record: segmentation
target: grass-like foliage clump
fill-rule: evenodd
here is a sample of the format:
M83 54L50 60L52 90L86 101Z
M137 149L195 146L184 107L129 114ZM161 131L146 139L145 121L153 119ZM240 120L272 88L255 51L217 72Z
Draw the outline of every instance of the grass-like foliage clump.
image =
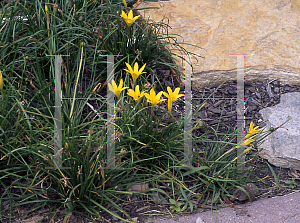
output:
M231 132L220 140L220 135L200 120L193 122L190 132L184 132L184 116L177 120L171 114L173 102L182 98L178 88L158 92L156 86L161 85L161 78L156 71L158 67L169 67L174 78L180 81L183 68L176 63L176 59L183 59L174 52L190 55L177 41L177 36L168 34L169 26L163 22L153 22L138 15L137 2L131 2L107 0L57 1L53 3L42 1L11 0L1 2L0 21L0 165L0 202L11 201L10 210L20 205L31 204L36 209L48 205L52 214L60 211L67 210L65 221L74 213L79 213L93 219L102 219L105 212L131 223L131 217L118 204L128 202L127 198L134 193L151 198L155 194L169 204L172 211L193 210L197 204L214 204L228 200L234 188L244 185L248 178L249 174L237 174L236 161L236 150L242 148L247 152L255 147L268 133L256 128L252 125L244 141L237 145L234 141L236 134ZM190 160L185 155L185 134L191 135L194 150L190 149ZM133 185L145 185L140 191L127 190ZM194 134L195 129L200 129L204 132L200 137ZM61 104L55 107L57 97L62 97ZM163 101L166 105L166 110L159 106ZM61 89L54 87L61 80ZM111 99L115 100L115 105L110 103ZM61 73L61 79L55 79ZM4 207L0 213L7 211ZM62 60L57 60L59 54Z

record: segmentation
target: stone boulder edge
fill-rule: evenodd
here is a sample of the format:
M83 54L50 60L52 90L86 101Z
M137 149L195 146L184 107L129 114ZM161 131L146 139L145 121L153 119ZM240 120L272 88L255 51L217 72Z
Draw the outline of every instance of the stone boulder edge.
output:
M285 128L279 128L266 138L266 140L262 143L260 147L264 149L261 156L266 159L272 164L279 167L289 168L293 168L300 171L300 92L294 92L290 93L282 94L280 100L280 104L272 107L268 107L263 109L259 111L262 115L264 121L267 121L265 130L267 130L271 127L275 128L279 126L289 119L291 119L281 127Z
M156 9L147 9L139 12L145 19L149 18L157 22L161 20L165 15L169 20L169 24L172 28L169 33L180 34L183 38L178 40L178 42L184 42L196 45L204 49L198 49L191 46L183 46L189 51L205 57L201 58L197 61L192 59L194 70L194 76L193 78L195 85L209 82L211 79L213 83L224 81L236 80L236 56L228 56L234 54L252 54L245 57L245 80L279 79L284 84L300 83L300 38L300 0L258 0L254 1L236 0L168 0L170 1L150 2L143 2L138 8L155 7L160 7ZM178 65L183 65L180 60Z

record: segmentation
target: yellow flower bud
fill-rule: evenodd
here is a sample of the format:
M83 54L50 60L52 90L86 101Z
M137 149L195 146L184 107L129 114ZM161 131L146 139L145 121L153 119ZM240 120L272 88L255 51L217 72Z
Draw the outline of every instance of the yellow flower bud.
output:
M122 0L125 7L127 8L127 5L126 0Z
M2 91L3 87L3 77L1 71L0 72L0 88Z
M47 17L48 15L48 10L49 12L48 8L48 7L49 6L45 5L45 10Z

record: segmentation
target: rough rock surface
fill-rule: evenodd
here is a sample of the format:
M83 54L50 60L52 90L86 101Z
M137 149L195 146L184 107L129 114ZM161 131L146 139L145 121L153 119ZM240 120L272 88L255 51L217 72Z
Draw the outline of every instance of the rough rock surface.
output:
M265 158L271 163L276 166L280 166L286 168L292 168L300 170L300 147L299 149L300 141L300 118L299 114L300 108L300 92L294 92L281 95L280 104L276 105L273 107L263 108L260 112L262 115L264 120L269 120L267 123L267 130L271 127L275 128L279 126L289 119L291 120L282 126L285 128L280 128L267 138L265 142L260 146L265 149L263 151L266 153L262 156Z
M277 79L286 84L296 83L300 83L300 41L300 0L258 0L254 1L236 0L168 0L170 1L150 2L144 2L138 8L155 7L160 7L155 9L140 10L140 14L157 22L165 16L169 19L169 24L172 28L169 33L181 34L182 38L178 38L178 42L185 42L193 44L204 49L189 46L185 46L186 49L194 53L205 57L198 60L192 60L194 71L194 79L202 83L207 83L211 78L213 83L219 82L224 79L229 80L236 80L237 57L229 55L238 54L248 54L245 58L245 79L248 80L269 78L270 79Z

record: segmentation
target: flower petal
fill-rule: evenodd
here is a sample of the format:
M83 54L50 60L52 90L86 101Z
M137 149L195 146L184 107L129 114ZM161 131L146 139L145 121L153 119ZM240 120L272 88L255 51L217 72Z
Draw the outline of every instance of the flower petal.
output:
M109 90L113 92L114 92L114 89L110 83L108 83Z
M131 89L129 89L127 94L131 96L133 93L134 95L134 91Z
M165 92L163 92L163 95L167 97L167 98L171 98L168 96L170 95Z
M121 89L123 84L123 80L121 78L118 88Z
M156 96L157 100L158 98L158 101L163 93L161 90Z
M132 19L134 22L141 16L139 15L137 16L136 16L133 18Z
M140 69L138 72L141 74L142 72L145 73L147 72L143 72L144 68L145 70L146 62Z
M127 63L125 62L126 65L129 71L128 70L129 73L133 72L133 70L131 66ZM125 69L124 68L124 70L125 70Z
M128 19L133 20L133 11L131 9L130 12L128 14Z
M175 95L178 95L179 94L180 88L176 88L174 92Z
M153 88L150 90L150 95L151 97L155 97L156 95L156 94Z
M117 89L117 86L114 80L112 81L113 83L113 88L116 89Z
M168 111L171 112L172 108L172 100L169 99L168 102Z
M135 62L134 67L134 72L137 73L138 73L138 64L139 63Z
M169 95L171 96L173 93L170 87L168 85L167 90Z
M122 10L121 16L122 18L127 19L128 18L125 12L123 11Z

